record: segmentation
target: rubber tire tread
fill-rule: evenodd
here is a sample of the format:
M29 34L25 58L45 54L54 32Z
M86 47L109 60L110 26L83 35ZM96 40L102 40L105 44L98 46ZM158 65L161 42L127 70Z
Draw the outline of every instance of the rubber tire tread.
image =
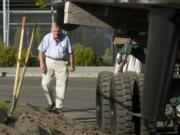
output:
M97 117L96 119L99 124L97 125L100 130L104 132L109 133L110 131L110 99L109 101L110 93L110 89L111 81L113 77L113 73L111 72L105 71L101 72L100 72L98 76L97 89L96 94L96 98L100 98L95 101L99 100L101 104L97 105L98 104L96 101L96 106L98 106L101 108L98 110L96 110L97 115L96 115ZM98 118L98 117L102 117L100 118Z
M134 130L132 126L132 116L129 115L132 115L128 113L127 110L130 110L130 112L132 108L131 99L131 85L128 74L126 73L120 73L116 75L115 75L113 79L111 90L111 96L113 100L112 99L111 106L111 112L113 112L111 116L111 133L114 135L132 135L134 132Z
M126 100L126 104L128 104L127 107L128 105L128 109L127 111L131 112L140 113L140 106L139 91L137 85L137 81L138 77L136 72L127 71L127 72L122 73L126 75L127 75L130 83L131 89L127 89L126 92L127 99ZM127 132L125 133L128 135L137 134L135 133L139 134L140 132L140 125L139 127L140 122L140 118L134 117L132 114L128 113L126 115L127 122L126 123ZM136 108L136 110L133 109ZM138 107L138 112L137 110Z

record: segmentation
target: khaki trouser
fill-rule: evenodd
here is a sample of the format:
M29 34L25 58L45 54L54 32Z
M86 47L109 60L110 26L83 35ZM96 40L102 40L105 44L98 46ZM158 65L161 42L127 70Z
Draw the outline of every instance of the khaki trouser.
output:
M45 93L45 95L47 99L49 105L52 105L54 102L56 106L56 108L61 108L63 107L63 103L65 92L66 87L67 83L68 75L67 65L67 61L54 60L46 57L46 61L47 71L46 73L42 75L42 87ZM52 89L53 91L51 84L52 80L55 76L56 80L55 95L55 99L54 96Z

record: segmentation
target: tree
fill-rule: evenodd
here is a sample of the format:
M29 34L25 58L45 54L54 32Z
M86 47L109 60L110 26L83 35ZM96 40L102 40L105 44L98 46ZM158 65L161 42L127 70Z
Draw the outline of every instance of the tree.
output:
M44 8L45 6L45 1L43 0L36 0L36 1L35 5L41 8Z

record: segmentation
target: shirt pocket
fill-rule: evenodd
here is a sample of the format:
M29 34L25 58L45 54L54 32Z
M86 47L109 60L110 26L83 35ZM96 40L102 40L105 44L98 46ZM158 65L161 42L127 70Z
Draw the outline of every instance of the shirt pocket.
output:
M64 41L61 45L61 46L63 53L67 53L67 47Z

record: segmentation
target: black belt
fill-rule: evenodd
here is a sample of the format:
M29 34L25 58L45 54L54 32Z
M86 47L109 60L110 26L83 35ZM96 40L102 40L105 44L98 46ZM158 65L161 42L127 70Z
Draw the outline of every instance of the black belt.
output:
M53 60L62 61L66 61L68 60L57 58L53 58L49 56L45 56L48 58L49 58Z

